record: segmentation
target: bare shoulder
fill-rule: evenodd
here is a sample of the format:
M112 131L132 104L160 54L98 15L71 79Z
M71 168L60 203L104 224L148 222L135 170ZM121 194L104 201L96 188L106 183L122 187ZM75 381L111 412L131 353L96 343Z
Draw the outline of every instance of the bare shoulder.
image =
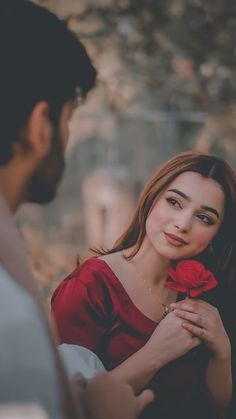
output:
M122 252L120 251L117 252L100 256L99 255L99 259L105 261L115 273L118 273L120 270L123 262L122 259Z
M114 253L98 256L100 257L97 258L108 262L110 261L110 262L114 261L114 262L118 261L122 259L122 253L123 252L119 251Z

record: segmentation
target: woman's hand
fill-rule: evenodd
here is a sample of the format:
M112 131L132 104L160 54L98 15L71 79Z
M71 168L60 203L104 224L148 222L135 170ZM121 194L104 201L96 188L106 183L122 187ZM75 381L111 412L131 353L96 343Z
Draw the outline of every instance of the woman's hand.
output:
M207 346L211 352L212 355L209 361L206 373L206 381L209 390L218 412L222 414L228 406L232 397L232 383L231 360L231 347L229 338L224 328L221 318L217 309L213 306L204 301L200 300L187 299L173 304L170 306L174 310L173 314L181 320L183 328L202 340Z
M201 343L201 339L199 337L195 337L192 333L182 327L182 320L175 315L174 312L170 312L159 324L156 328L151 337L145 346L148 351L149 355L153 358L154 362L156 362L157 368L160 368L166 364L178 358L197 346Z
M228 335L225 330L218 310L210 304L202 300L186 299L187 300L180 301L171 305L171 308L174 309L174 315L182 320L182 327L196 337L200 339L204 342L215 357L223 360L229 358L231 354L231 347Z
M153 333L145 345L143 346L135 353L114 369L111 371L112 375L118 377L131 385L137 395L145 387L157 372L165 365L183 355L200 344L201 340L197 337L193 337L191 333L186 330L182 327L182 320L176 316L173 312L170 312L157 326Z

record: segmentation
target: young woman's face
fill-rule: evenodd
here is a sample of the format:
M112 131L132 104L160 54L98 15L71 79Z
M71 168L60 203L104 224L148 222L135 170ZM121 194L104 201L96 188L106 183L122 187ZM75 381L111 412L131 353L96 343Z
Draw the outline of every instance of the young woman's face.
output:
M194 257L202 252L214 238L220 228L224 214L224 203L225 199L223 191L218 183L212 179L206 178L195 172L184 172L177 177L167 188L157 200L152 209L146 221L146 239L153 248L162 256L172 260Z

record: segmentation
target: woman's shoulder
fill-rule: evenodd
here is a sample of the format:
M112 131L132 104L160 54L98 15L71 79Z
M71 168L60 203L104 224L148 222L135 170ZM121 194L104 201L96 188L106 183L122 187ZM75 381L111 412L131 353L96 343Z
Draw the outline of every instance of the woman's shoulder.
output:
M110 285L111 279L111 273L107 265L103 261L96 257L90 257L78 266L58 285L52 296L52 305L63 298L70 301L85 301L96 302L100 304L105 301L110 302L113 300L115 293L112 286Z
M86 259L75 268L67 277L68 278L78 275L85 272L92 272L90 273L102 272L106 271L106 267L107 265L105 259L98 256L93 256Z
M105 256L103 257L94 256L85 260L78 266L65 278L63 282L76 283L82 283L87 286L94 286L95 284L99 287L103 287L109 284L115 280L115 276Z

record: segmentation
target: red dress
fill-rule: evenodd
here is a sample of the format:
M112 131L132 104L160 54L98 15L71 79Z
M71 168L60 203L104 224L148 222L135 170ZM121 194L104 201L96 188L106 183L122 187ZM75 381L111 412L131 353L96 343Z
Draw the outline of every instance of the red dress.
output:
M52 299L52 311L57 324L61 343L77 344L86 347L96 353L103 363L106 369L111 370L132 355L145 344L157 326L156 322L147 317L135 306L119 280L109 266L103 260L93 257L85 262L61 282L54 293ZM161 369L147 386L155 390L157 394L156 401L146 409L143 416L148 418L167 419L178 418L185 419L202 418L210 419L215 417L205 386L205 372L208 359L208 353L204 346L201 346ZM182 299L181 294L178 299Z

